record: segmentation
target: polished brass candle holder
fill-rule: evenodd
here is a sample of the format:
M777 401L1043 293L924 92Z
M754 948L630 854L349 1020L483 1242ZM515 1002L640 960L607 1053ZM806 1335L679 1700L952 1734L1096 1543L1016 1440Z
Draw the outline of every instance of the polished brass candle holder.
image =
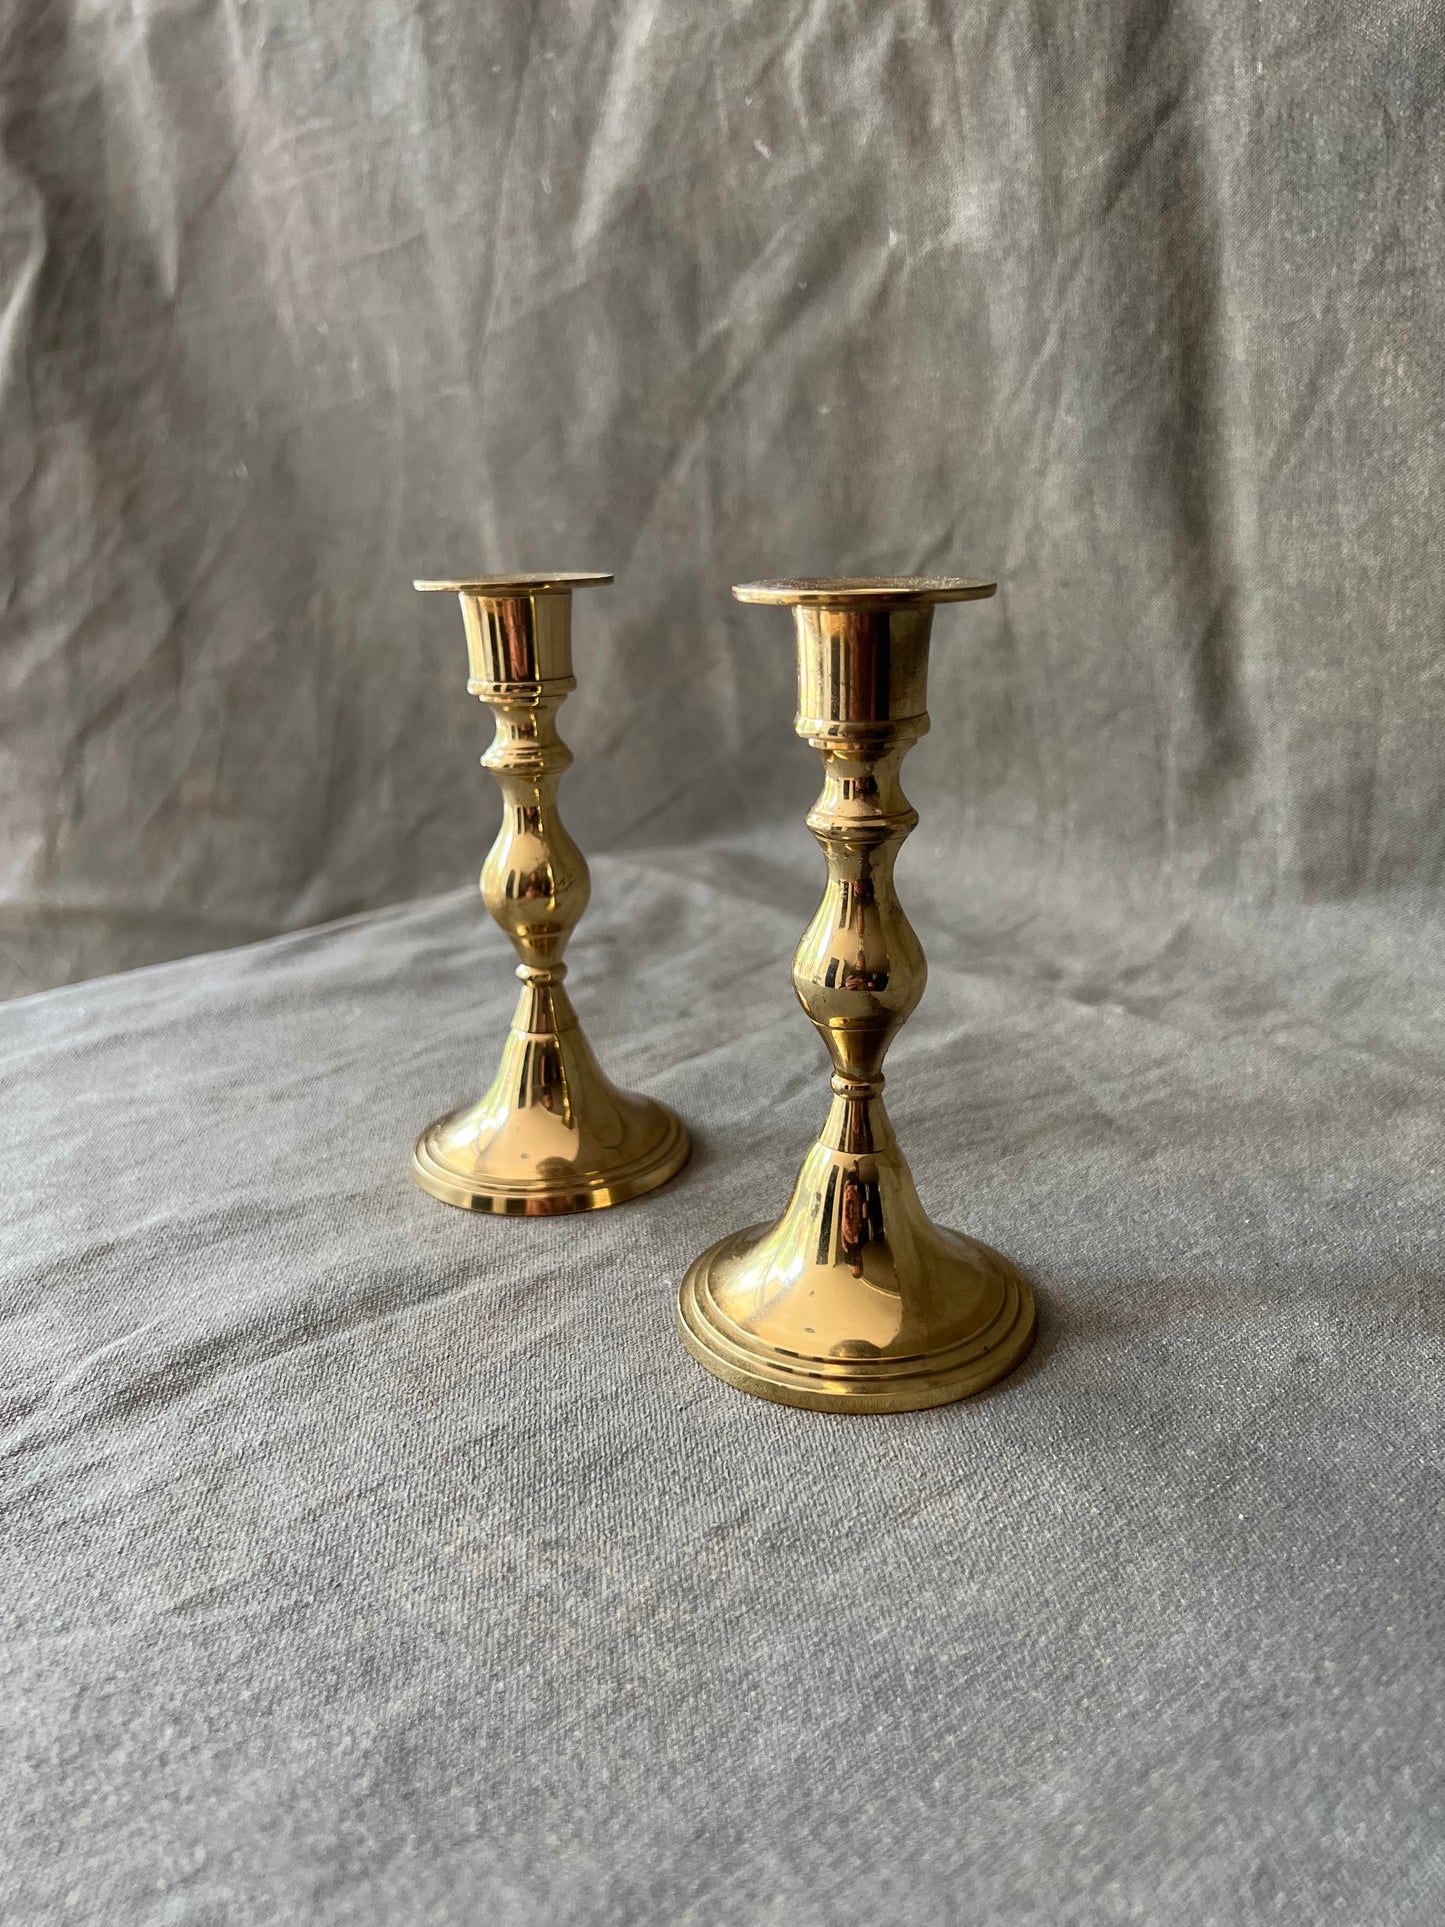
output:
M901 759L927 729L926 684L933 605L990 596L994 583L962 579L866 578L749 583L733 590L739 601L792 607L795 622L799 703L794 729L824 758L824 788L806 820L828 862L826 894L794 957L793 986L832 1058L832 1104L823 1131L805 1158L791 1198L778 1222L729 1234L693 1262L680 1287L678 1314L682 1341L707 1370L750 1393L792 1405L831 1410L895 1411L945 1403L979 1391L1009 1372L1028 1352L1036 1324L1029 1284L1006 1258L963 1234L935 1227L924 1212L883 1105L883 1060L891 1038L920 1001L927 973L923 951L897 900L892 879L897 852L918 819L899 785Z
M691 1147L682 1123L654 1099L621 1092L606 1078L587 1041L563 984L563 950L589 899L590 881L584 857L556 815L556 790L573 757L557 733L556 712L574 685L570 635L571 591L612 581L607 574L556 574L416 582L417 590L456 592L460 597L470 664L469 690L490 707L497 721L494 740L481 762L496 776L504 801L503 823L482 871L481 888L488 910L513 942L523 987L495 1078L481 1102L437 1120L417 1140L412 1175L431 1194L455 1206L502 1214L540 1215L602 1208L643 1194L666 1182L685 1163Z

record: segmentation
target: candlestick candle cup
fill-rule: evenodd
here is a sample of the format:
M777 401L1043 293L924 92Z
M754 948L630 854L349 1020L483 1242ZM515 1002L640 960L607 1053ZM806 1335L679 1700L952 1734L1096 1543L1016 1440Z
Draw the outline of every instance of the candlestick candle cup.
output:
M433 1196L456 1206L505 1215L540 1215L602 1208L653 1190L674 1175L689 1155L689 1139L679 1119L657 1100L621 1091L604 1076L563 985L563 950L590 897L586 860L556 815L557 785L574 758L557 733L556 711L573 687L570 624L572 590L613 580L607 574L553 574L416 582L418 590L454 592L460 599L470 663L468 689L494 712L497 733L481 763L496 776L504 801L503 823L481 874L486 907L514 944L522 989L495 1078L481 1102L436 1120L415 1143L411 1174Z
M799 701L795 729L823 757L825 783L806 822L827 858L826 894L794 957L793 986L832 1059L831 1107L780 1219L725 1236L692 1263L679 1289L678 1320L683 1344L711 1373L754 1395L805 1408L862 1412L896 1411L946 1403L980 1391L1016 1367L1034 1340L1035 1310L1030 1286L1008 1259L968 1236L934 1226L925 1213L883 1105L883 1060L891 1038L920 1001L927 973L923 951L897 900L893 879L896 854L918 819L899 785L901 759L927 729L926 692L930 631L935 604L991 596L994 583L958 578L862 578L748 583L733 590L739 601L791 607L795 626Z

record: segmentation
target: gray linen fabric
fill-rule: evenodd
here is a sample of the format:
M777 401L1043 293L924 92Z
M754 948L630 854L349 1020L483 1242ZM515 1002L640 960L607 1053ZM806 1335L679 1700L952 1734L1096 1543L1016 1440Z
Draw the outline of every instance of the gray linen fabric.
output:
M1445 688L1439 531L1445 346L1445 22L1438 4L964 4L807 0L18 0L0 19L0 985L0 1115L0 1919L22 1923L618 1923L1437 1927L1445 1915L1445 1560L1440 1529L1445 1206ZM899 872L932 966L928 997L890 1056L890 1105L929 1209L1015 1255L1039 1287L1041 1341L1016 1378L960 1408L873 1422L791 1413L702 1375L671 1337L675 1280L701 1245L778 1205L824 1105L824 1066L786 977L821 871L801 822L818 770L793 738L786 620L727 602L733 579L834 569L993 572L998 600L937 617L929 738L905 772L924 819ZM671 1099L699 1137L693 1166L654 1199L587 1218L498 1225L439 1207L406 1179L411 1132L482 1084L510 1003L509 956L469 890L493 812L455 610L411 595L415 573L614 567L617 587L580 598L566 819L595 861L596 899L574 947L577 999L613 1075Z
M1445 1560L1440 1533L1445 1048L1436 933L1355 905L1255 921L1140 914L1127 944L1090 908L1030 921L1005 894L953 919L922 915L931 987L891 1056L891 1106L929 1208L1015 1254L1038 1284L1043 1331L1030 1362L990 1395L936 1413L853 1420L767 1406L704 1376L671 1335L674 1282L704 1242L777 1206L825 1101L825 1066L785 974L821 868L800 823L786 844L596 864L596 902L574 948L576 997L613 1075L671 1100L698 1131L694 1164L654 1199L583 1218L494 1223L435 1204L405 1176L412 1128L476 1090L512 1001L507 952L470 893L11 1003L2 1010L6 1458L0 1914L7 1922L145 1923L879 1923L1429 1924L1445 1918ZM912 860L904 894L927 913L932 865Z
M590 702L574 706L573 814L611 846L688 840L793 808L784 759L787 652L725 589L750 574L901 569L998 574L1001 598L970 616L971 671L937 696L955 762L945 801L955 821L1021 838L1020 859L1047 877L1088 853L1265 901L1438 884L1445 845L1440 396L1445 389L1445 29L1439 4L1329 0L1081 0L1058 6L925 0L130 0L19 0L0 16L0 969L11 992L236 941L454 885L476 860L476 791L458 779L474 744L454 617L413 597L410 578L482 568L615 568L619 586L583 605Z

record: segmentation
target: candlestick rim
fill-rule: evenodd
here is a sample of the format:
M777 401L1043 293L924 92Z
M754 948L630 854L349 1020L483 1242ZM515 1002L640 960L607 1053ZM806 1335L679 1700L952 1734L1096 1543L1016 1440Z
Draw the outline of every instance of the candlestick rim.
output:
M792 578L761 580L734 585L732 592L736 600L747 604L841 608L879 608L921 606L993 597L998 585L993 580L953 577L880 577Z
M613 574L593 572L554 572L550 573L526 573L453 579L416 579L412 587L419 592L451 592L475 595L490 600L568 593L577 588L606 585L614 581Z

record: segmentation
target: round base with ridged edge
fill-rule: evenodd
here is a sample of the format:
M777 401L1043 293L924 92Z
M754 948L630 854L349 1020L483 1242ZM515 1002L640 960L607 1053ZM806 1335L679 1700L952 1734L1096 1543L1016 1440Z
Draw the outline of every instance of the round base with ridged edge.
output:
M475 1211L508 1216L558 1215L606 1208L645 1195L665 1184L684 1166L691 1152L688 1134L675 1113L662 1103L627 1093L626 1098L633 1127L627 1146L615 1162L547 1160L537 1177L508 1177L476 1169L476 1158L458 1154L459 1135L464 1142L470 1111L457 1111L437 1120L417 1139L411 1167L414 1180L431 1195L448 1204Z
M931 1236L947 1251L946 1268L967 1277L983 1299L976 1328L961 1332L955 1328L940 1348L868 1356L813 1353L764 1342L727 1316L717 1302L718 1288L744 1268L752 1268L781 1227L763 1224L726 1237L701 1254L684 1276L678 1297L677 1324L684 1346L703 1367L720 1379L755 1396L805 1409L867 1413L901 1412L947 1404L980 1392L1010 1373L1029 1352L1037 1331L1032 1288L1012 1263L993 1249L963 1235L930 1227Z

